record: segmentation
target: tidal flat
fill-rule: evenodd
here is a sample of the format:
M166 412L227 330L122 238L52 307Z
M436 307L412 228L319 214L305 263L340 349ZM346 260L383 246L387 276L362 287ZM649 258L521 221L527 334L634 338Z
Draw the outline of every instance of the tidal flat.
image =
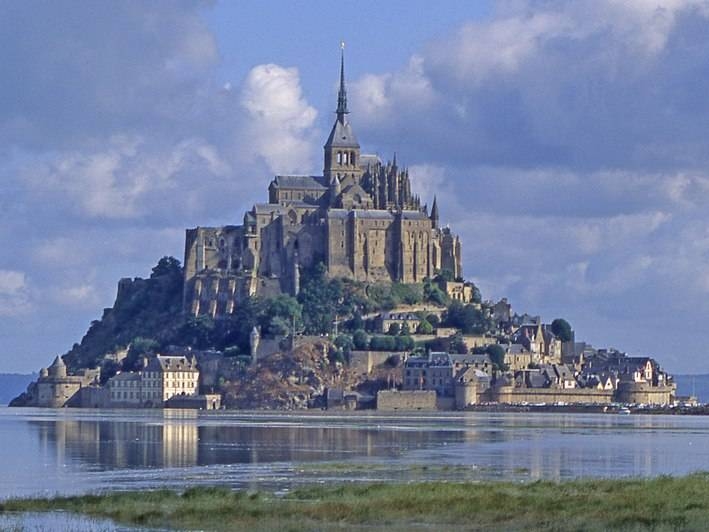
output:
M386 483L307 487L280 495L265 491L233 490L222 487L198 487L180 491L169 490L113 492L71 497L12 499L0 503L0 514L8 512L70 512L94 518L108 518L121 525L176 530L350 530L573 530L584 531L619 530L705 530L709 519L709 473L696 473L680 477L666 476L644 479L585 479L557 482L550 481L520 482L487 481L483 482L454 482Z

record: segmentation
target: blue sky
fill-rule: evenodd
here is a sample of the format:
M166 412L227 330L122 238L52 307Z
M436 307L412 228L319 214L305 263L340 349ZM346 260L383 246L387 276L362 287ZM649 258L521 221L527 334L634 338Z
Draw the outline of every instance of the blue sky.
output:
M709 142L705 133L709 119L709 4L702 0L441 2L182 2L7 2L0 4L0 292L0 371L33 371L71 347L113 301L120 277L146 276L161 255L181 256L185 227L237 223L254 201L265 201L267 184L275 172L320 172L322 145L333 119L340 39L346 42L350 118L365 151L397 156L410 170L415 187L428 202L436 191L443 220L463 237L465 274L491 299L508 296L515 310L569 319L580 339L658 358L670 372L709 372L702 334L709 311Z

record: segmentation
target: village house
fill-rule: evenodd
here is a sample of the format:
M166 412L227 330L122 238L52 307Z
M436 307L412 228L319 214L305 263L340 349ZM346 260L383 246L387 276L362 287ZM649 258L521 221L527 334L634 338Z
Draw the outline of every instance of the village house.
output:
M465 304L473 303L474 291L473 284L461 281L450 281L440 280L438 283L440 289L447 294L451 301L456 301Z
M385 334L391 331L392 326L395 326L399 331L406 330L411 334L415 333L422 320L416 312L397 312L393 311L391 312L384 312L380 314L376 321L378 330Z
M194 396L198 395L199 379L199 373L195 357L158 355L147 360L142 370L135 372L122 372L109 379L108 384L111 406L140 407L144 406L153 407L163 406L165 402L175 396Z
M532 352L527 349L521 344L508 344L502 346L505 350L504 363L510 371L518 371L526 369L532 364L534 358Z
M561 354L562 342L551 330L551 326L540 323L533 325L522 325L515 331L512 337L513 342L521 345L533 355L532 363L557 364L562 363Z

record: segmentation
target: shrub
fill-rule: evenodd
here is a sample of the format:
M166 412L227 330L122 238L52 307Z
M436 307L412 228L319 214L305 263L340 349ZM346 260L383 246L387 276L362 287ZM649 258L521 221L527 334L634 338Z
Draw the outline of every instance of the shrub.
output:
M396 338L391 336L373 336L370 340L370 349L378 351L394 351L396 347Z
M416 330L417 335L418 334L429 335L433 333L433 326L428 321L424 319L419 324Z
M369 342L369 337L364 330L359 329L354 332L352 339L353 341L354 348L358 350L366 350L368 346Z

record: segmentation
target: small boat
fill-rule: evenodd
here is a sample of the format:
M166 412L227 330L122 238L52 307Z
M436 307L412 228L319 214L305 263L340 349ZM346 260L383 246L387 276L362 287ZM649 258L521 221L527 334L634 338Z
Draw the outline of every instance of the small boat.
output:
M623 407L619 409L617 413L621 415L627 415L631 414L631 413L630 409L626 407Z

